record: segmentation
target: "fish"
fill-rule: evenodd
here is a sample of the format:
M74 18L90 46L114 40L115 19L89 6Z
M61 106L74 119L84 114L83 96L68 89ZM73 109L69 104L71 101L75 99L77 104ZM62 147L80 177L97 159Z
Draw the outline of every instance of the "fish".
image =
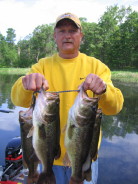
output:
M58 93L51 93L45 92L42 88L39 93L34 106L33 115L33 132L32 137L33 135L33 141L32 139L34 149L37 156L42 164L43 169L39 176L37 183L38 184L56 184L56 181L52 168L54 160L59 158L61 153L60 144L60 123L59 110L59 106L60 102Z
M23 164L24 168L28 168L28 173L27 182L28 184L35 183L37 182L39 175L39 174L37 170L38 164L39 164L39 160L36 155L32 143L32 137L28 138L27 137L28 134L30 129L31 129L33 125L32 120L32 116L33 110L32 105L30 108L25 111L20 111L19 114L20 132L21 138L21 142L23 157Z
M91 145L90 153L92 160L96 161L97 160L98 150L98 145L100 133L101 122L102 116L102 111L101 109L97 109L96 116L96 118L93 129L93 135Z
M93 180L92 179L91 173L92 173L91 169L92 159L95 158L97 153L98 147L99 133L100 135L99 128L100 116L97 115L97 119L96 120L96 116L98 108L98 104L99 98L97 97L92 98L88 97L87 93L81 87L81 89L77 96L73 105L69 110L67 124L65 134L65 141L66 153L65 157L69 159L70 160L65 163L70 163L72 170L70 181L70 184L82 184L84 180L89 181Z

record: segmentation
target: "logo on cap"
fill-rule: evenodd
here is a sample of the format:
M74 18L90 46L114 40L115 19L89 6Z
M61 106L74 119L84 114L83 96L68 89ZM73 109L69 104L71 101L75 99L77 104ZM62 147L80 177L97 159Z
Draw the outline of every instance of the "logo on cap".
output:
M81 28L81 23L78 17L75 15L71 13L66 13L61 15L57 18L55 26L56 28L57 23L63 19L67 18L68 19L72 20L77 26L79 28Z

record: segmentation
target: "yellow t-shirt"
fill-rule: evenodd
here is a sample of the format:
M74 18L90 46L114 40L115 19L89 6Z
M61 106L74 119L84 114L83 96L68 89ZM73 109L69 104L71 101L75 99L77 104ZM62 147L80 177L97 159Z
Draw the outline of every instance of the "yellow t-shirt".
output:
M112 115L118 113L122 109L123 101L123 97L121 91L113 86L111 79L111 73L108 67L100 61L93 57L90 57L80 52L77 57L72 59L65 59L61 58L58 54L54 54L53 56L45 58L39 60L39 62L33 65L29 73L40 73L44 75L48 82L49 86L49 91L77 90L80 84L84 81L88 74L92 73L98 75L106 83L107 87L106 91L100 98L99 104L99 108L101 108L103 113L107 115ZM60 139L61 151L61 155L59 159L54 162L55 165L63 165L63 158L66 151L64 145L64 137L65 133L62 131L66 124L69 109L72 106L77 95L77 92L69 92L65 93L60 93L60 121L61 135ZM25 90L22 83L22 77L15 82L12 88L11 95L12 102L17 106L28 107L30 106L32 98L32 91ZM93 98L93 93L90 91L87 91L88 95ZM101 136L100 134L99 147L101 140Z

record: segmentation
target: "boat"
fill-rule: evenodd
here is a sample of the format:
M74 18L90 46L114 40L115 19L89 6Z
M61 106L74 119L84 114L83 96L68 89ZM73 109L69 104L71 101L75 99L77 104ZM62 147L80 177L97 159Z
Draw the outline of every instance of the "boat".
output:
M22 155L21 141L21 137L14 137L7 145L5 151L5 162L4 166L0 166L0 184L11 184L20 183L24 184L26 183L28 170L23 168Z

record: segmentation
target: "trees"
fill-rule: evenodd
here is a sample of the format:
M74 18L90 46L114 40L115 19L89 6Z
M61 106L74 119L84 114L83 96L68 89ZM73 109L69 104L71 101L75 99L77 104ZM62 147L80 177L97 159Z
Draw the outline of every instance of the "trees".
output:
M24 68L25 67L31 66L32 61L30 51L30 41L29 39L31 38L19 41L17 45L18 49L18 67Z
M112 68L127 68L129 67L134 68L138 68L138 62L137 64L138 56L138 42L136 38L138 38L138 13L134 11L134 13L130 7L126 8L122 7L120 8L117 6L111 6L109 7L108 7L106 12L101 17L98 23L99 24L93 23L89 23L86 19L82 18L82 23L83 29L85 36L83 43L81 46L81 51L84 52L89 55L97 57Z
M4 37L1 33L0 36L0 66L9 67L11 67L16 66L17 58L18 58L17 55L17 51L15 43L14 43L16 35L15 32L16 31L11 28L8 28L6 37Z
M120 9L117 5L108 7L107 9L100 18L98 23L88 22L86 18L80 18L81 20L84 34L84 38L80 47L80 51L92 56L96 57L108 65L113 69L118 68L138 68L138 40L137 42L138 34L138 12L132 11L131 7L126 8L122 6ZM6 38L0 33L0 66L6 66L25 67L30 66L41 58L51 55L56 52L56 45L53 38L53 24L47 24L43 25L40 25L35 28L32 34L27 36L24 40L20 40L16 45L15 42L15 38L16 36L15 32L12 28L8 28Z
M30 40L32 53L34 56L35 61L38 62L38 59L52 54L55 52L56 48L54 43L53 34L53 30L54 28L52 24L49 25L45 24L47 25L43 25L36 27L34 31L33 30L32 38Z
M18 63L20 67L24 67L29 66L33 63L38 62L38 61L40 58L48 56L52 54L56 51L56 48L53 37L53 25L51 24L49 25L45 24L47 25L43 25L36 27L32 34L33 35L30 35L23 40L19 41L17 45L18 45L18 51L19 61Z
M111 60L110 66L113 68L138 68L137 60L138 58L138 44L137 40L138 34L138 14L137 12L133 12L129 10L129 15L125 18L124 22L118 25L118 29L115 31L113 33L110 38L110 43L111 41L110 48L109 50L108 48L108 58L110 62Z
M138 39L137 41L138 35L138 13L136 12L132 12L127 18L125 22L121 25L120 26L119 33L120 31L120 40L119 44L121 45L121 52L119 52L119 55L125 66L134 67L138 67L138 61L137 63L138 55Z
M101 35L99 35L100 30L100 26L99 28L98 24L94 23L90 23L85 19L83 19L82 22L82 27L84 35L84 36L81 46L80 51L85 53L91 56L99 57L97 56L99 56L98 52L101 48L102 44L101 46Z
M107 10L100 19L99 23L98 24L101 29L100 30L99 34L103 36L101 36L102 38L101 42L102 46L100 50L99 49L100 56L99 54L100 59L106 63L107 64L111 66L109 67L113 66L114 61L117 61L115 60L120 58L116 58L118 52L116 52L116 48L114 45L115 43L115 46L117 41L121 39L120 38L118 33L120 26L121 25L122 25L127 16L131 11L131 9L129 6L127 9L123 7L119 8L118 6L111 6L107 8ZM120 44L119 45L120 47Z
M16 37L15 30L11 28L8 28L7 32L6 41L12 48L14 45L15 39Z

